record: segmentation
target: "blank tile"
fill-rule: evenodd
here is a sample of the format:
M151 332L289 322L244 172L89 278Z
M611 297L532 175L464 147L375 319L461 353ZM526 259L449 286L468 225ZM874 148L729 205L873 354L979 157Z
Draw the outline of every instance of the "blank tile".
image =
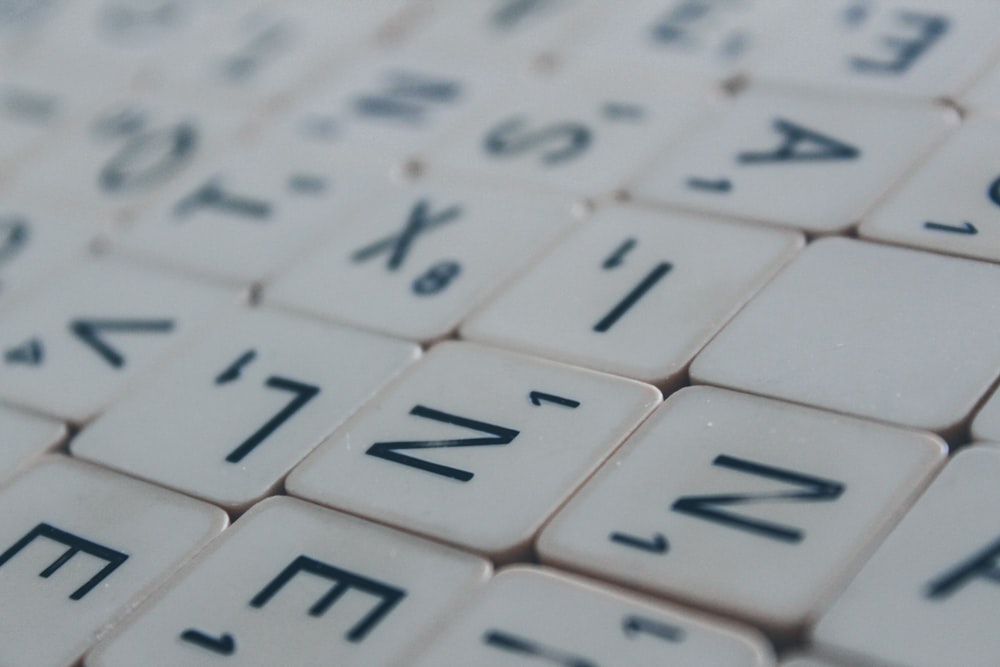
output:
M992 446L974 446L956 455L819 622L813 639L826 651L840 655L847 664L874 661L918 667L961 665L965 667L991 667L1000 653L1000 636L996 632L996 609L1000 594L997 577L997 559L1000 552L1000 526L995 509L1000 500L1000 489L996 482L1000 473L1000 450Z
M744 619L783 637L801 633L837 587L943 461L947 447L935 437L712 388L690 388L674 394L545 528L537 546L543 561Z
M950 434L963 422L1000 371L1000 346L996 345L995 331L1000 327L1000 309L991 306L1000 301L1000 266L841 239L813 243L732 321L692 364L691 373L694 382L720 385L838 411Z
M73 454L200 497L233 510L242 510L276 488L283 477L296 463L420 353L415 345L284 314L255 309L241 312L216 326L208 337L173 362L165 371L90 424L71 444Z
M547 517L573 492L660 400L659 392L649 385L464 343L444 343L432 349L423 359L349 421L292 472L285 484L290 494L507 560L528 555L531 541Z
M87 667L133 667L137 664L167 667L224 663L228 657L246 667L310 667L326 664L380 667L400 664L398 657L409 645L420 644L428 633L453 607L485 583L492 569L486 560L348 516L288 498L275 498L259 503L139 613L134 622L125 624L87 658Z
M466 667L473 664L497 667L547 663L577 667L666 665L697 665L701 667L763 667L775 664L768 642L748 628L659 604L550 569L520 566L503 570L445 629L443 635L434 639L429 649L407 664L422 667Z
M541 262L462 326L462 337L673 387L683 381L690 359L746 301L798 251L803 241L798 235L673 214L662 214L634 208L615 207L603 210Z
M22 667L45 667L70 665L180 565L227 526L226 513L208 504L65 457L50 457L0 492L0 596L5 602L0 612L0 663Z

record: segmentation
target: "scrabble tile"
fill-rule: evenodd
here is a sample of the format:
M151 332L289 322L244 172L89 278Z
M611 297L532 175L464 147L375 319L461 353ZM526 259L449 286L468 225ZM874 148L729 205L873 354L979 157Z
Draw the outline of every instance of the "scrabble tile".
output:
M421 8L431 10L408 32L403 49L407 53L431 54L450 58L461 52L463 61L474 60L478 66L491 67L499 58L509 66L527 66L537 56L560 51L581 37L581 32L606 14L598 0L542 0L527 2L520 0L491 0L471 3L460 0L445 0L440 2L418 3Z
M692 364L691 375L695 383L715 384L833 410L954 435L1000 371L1000 352L992 334L1000 325L1000 311L986 306L1000 299L1000 266L841 239L813 243L722 331Z
M91 418L183 340L237 302L237 292L195 282L189 279L145 269L118 258L109 257L80 262L34 293L32 299L15 301L0 316L0 345L3 372L0 376L0 399L77 422Z
M803 8L794 3L766 3L754 0L642 0L631 4L626 12L620 6L606 5L600 17L585 27L590 29L570 47L569 59L579 59L591 67L612 63L624 68L654 71L661 77L703 85L722 82L728 78L751 71L762 46L774 40L783 29L799 20Z
M87 667L175 666L233 661L249 667L311 667L322 664L380 666L401 665L397 658L411 644L420 644L430 629L458 603L487 581L491 569L488 561L360 520L287 498L275 498L257 505L166 589L87 658Z
M207 106L190 98L180 98L161 93L126 94L109 101L65 138L58 151L45 154L16 173L9 182L20 191L51 202L74 207L81 215L105 225L129 222L150 199L160 196L178 182L178 178L232 145L247 121L247 110L236 107Z
M3 193L0 208L0 304L4 304L19 293L39 283L85 255L89 244L98 237L98 228L92 221L79 219L70 208L49 205L45 202L13 193Z
M707 93L676 90L637 70L624 77L611 69L604 71L581 71L554 80L529 81L511 85L468 116L472 119L447 137L427 158L432 170L489 183L500 183L541 192L560 192L594 198L611 194L622 186L627 176L667 146L712 106L713 99Z
M0 405L0 484L5 482L44 453L63 441L67 433L65 426L58 422L16 410Z
M809 3L809 11L797 18L794 30L785 30L771 43L767 55L761 58L757 71L760 78L799 86L838 90L842 93L884 94L927 99L953 95L963 89L992 58L995 34L991 26L1000 20L1000 6L975 0L953 0L944 4L931 0L820 0Z
M538 662L577 667L604 665L633 666L665 664L712 666L762 666L775 664L769 644L754 631L661 605L549 569L519 566L503 570L489 584L432 643L429 649L409 664L419 667L464 667L470 665L515 666Z
M526 275L463 325L460 333L467 338L672 387L684 382L688 362L748 298L800 249L803 240L797 235L674 214L667 215L634 208L616 207L602 210Z
M995 117L1000 111L1000 62L995 64L985 71L979 80L959 98L958 102L961 107L970 111L975 115L987 115Z
M384 189L388 186L386 177L332 162L329 152L273 135L253 146L190 174L166 197L162 198L140 215L136 224L114 240L122 251L139 257L156 259L186 272L190 271L242 284L265 280L347 221L347 216L380 186Z
M497 68L473 68L466 62L453 57L413 55L407 52L366 59L314 87L308 96L275 121L283 133L301 142L310 142L326 151L350 156L357 161L368 161L381 166L395 166L410 158L421 156L428 147L435 145L460 121L498 90L499 82L493 73Z
M995 630L996 605L1000 591L997 587L997 558L1000 553L1000 526L994 509L1000 498L996 480L1000 472L1000 450L992 446L977 446L958 452L823 617L814 632L814 640L824 650L841 655L848 664L875 662L925 667L945 665L984 667L995 665L1000 649L1000 637Z
M636 184L630 187L637 199L803 229L815 233L841 232L857 224L864 212L954 124L952 114L943 110L899 103L803 95L750 89L713 122L707 122L666 154L665 158L637 174Z
M345 58L374 37L376 30L407 4L396 0L367 0L360 2L341 3L324 0L297 0L293 2L229 2L226 11L212 21L201 21L175 39L157 56L157 67L171 88L214 97L233 103L254 103L276 95L294 92L299 85L307 83L333 61Z
M227 523L225 512L204 503L64 457L50 457L0 491L0 596L5 602L0 611L0 660L1 664L34 667L75 665L82 654L195 552L223 530Z
M254 308L242 312L215 327L211 334L149 383L93 422L70 445L74 454L239 511L271 491L290 468L419 353L417 346Z
M943 461L948 448L937 438L712 388L692 388L674 394L547 526L537 547L543 561L748 620L778 636L795 636L815 617L830 590L837 586Z
M1000 233L995 222L1000 220L1000 179L995 154L1000 148L1000 142L996 138L1000 123L992 119L976 118L966 123L951 137L872 213L860 226L860 236L883 241L1000 262Z
M525 556L541 524L659 402L660 393L648 385L463 343L443 343L358 413L292 472L285 484L290 494L471 549L502 561Z
M485 297L515 275L575 223L570 204L565 200L531 197L489 189L433 181L379 192L380 198L331 235L323 247L303 259L264 290L266 302L409 339L425 341L446 336Z

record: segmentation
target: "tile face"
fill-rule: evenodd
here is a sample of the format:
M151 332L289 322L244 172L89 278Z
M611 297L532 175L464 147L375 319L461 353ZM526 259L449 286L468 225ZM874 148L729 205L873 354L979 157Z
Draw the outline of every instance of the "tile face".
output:
M243 283L263 280L347 221L346 217L373 191L388 188L387 178L338 165L328 152L275 135L210 167L206 165L174 190L171 197L164 197L140 216L139 222L116 241L125 251L145 257L156 257L183 269Z
M896 243L1000 262L1000 231L997 224L1000 219L1000 163L995 156L1000 149L1000 142L997 138L1000 122L990 119L977 118L967 122L952 136L864 221L860 229L861 236Z
M350 224L332 234L325 245L292 268L265 291L265 301L409 339L430 340L449 334L468 312L574 224L568 202L505 193L481 188L430 182L379 192L379 201L353 217Z
M659 393L651 386L548 362L540 362L465 343L444 343L432 349L427 356L360 412L292 472L286 483L289 493L507 560L525 553L534 534L545 520L659 401Z
M0 663L28 667L73 664L113 623L121 619L149 592L226 526L227 518L221 510L178 494L63 457L51 457L0 491L0 595L6 602L0 610Z
M431 649L409 664L421 667L458 667L481 665L517 667L537 662L577 667L605 665L628 667L669 664L715 667L732 666L761 667L775 664L769 645L754 632L673 609L542 568L516 567L502 571L431 645Z
M1000 352L992 335L1000 325L1000 311L986 306L1000 300L1000 266L845 240L827 240L812 244L712 341L690 367L694 382L722 385L815 406L945 433L965 419L1000 371Z
M4 203L0 208L0 303L5 303L12 295L39 282L49 275L83 257L89 244L97 235L97 227L86 220L76 220L71 208L52 207L28 197L22 197L8 192L2 195Z
M802 10L793 3L767 3L756 0L644 0L631 3L628 11L607 5L592 29L570 46L570 58L582 58L590 65L614 63L622 67L640 68L675 79L691 80L697 83L720 82L727 77L746 72L753 64L762 46L771 42L782 28L797 21Z
M0 406L0 484L5 482L21 469L44 452L50 449L66 437L66 428L58 422Z
M746 619L779 635L796 633L818 612L831 588L837 586L943 460L947 449L937 438L712 388L691 388L673 395L545 528L537 548L544 561Z
M949 115L940 110L912 105L750 90L714 121L703 125L640 176L632 189L640 199L824 233L840 232L857 223L865 211L947 130Z
M443 141L440 150L430 153L428 161L445 173L467 176L488 183L507 183L543 192L562 192L589 197L605 196L621 186L628 175L662 149L710 107L710 99L687 96L661 85L654 77L644 78L640 71L623 78L612 70L567 76L556 83L549 81L527 82L500 92L469 116L473 119Z
M164 591L87 658L87 667L211 664L232 659L249 667L310 667L321 664L384 666L400 664L394 660L407 645L418 642L444 614L486 581L491 569L488 561L354 518L287 498L275 498L257 505Z
M675 385L682 381L690 359L753 293L796 253L803 242L798 235L682 216L659 214L624 207L603 210L461 328L463 337L660 384Z
M111 257L80 262L27 301L15 303L0 317L0 344L3 372L0 376L0 396L12 403L80 422L90 418L189 334L204 325L218 313L237 304L237 293L164 273L142 269L126 261Z
M243 312L215 327L211 334L152 381L89 425L70 445L74 454L183 491L233 509L242 509L274 488L287 471L420 352L414 345L257 309Z
M364 160L391 165L420 153L426 147L437 144L441 137L497 88L489 69L471 67L463 60L456 61L453 53L446 57L388 56L367 61L322 85L278 123L288 135L360 161Z
M804 86L838 89L842 93L861 92L927 98L941 97L959 92L992 58L995 33L990 27L1000 20L1000 6L975 0L953 0L944 4L930 0L877 0L873 2L859 2L852 0L820 0L809 3L809 11L798 17L794 30L786 30L773 43L767 56L761 59L757 72L762 79Z
M1000 526L994 510L1000 499L996 478L1000 473L1000 451L992 446L975 446L957 453L817 625L813 638L825 651L842 653L848 665L870 660L924 667L952 664L982 667L993 666L1000 651L1000 638L995 631L996 606L1000 590L997 586L997 559L1000 552Z

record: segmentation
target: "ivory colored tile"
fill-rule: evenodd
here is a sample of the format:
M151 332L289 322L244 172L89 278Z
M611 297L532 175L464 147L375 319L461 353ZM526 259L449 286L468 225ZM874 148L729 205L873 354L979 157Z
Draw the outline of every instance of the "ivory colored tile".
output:
M405 338L426 341L447 336L467 314L575 224L568 201L519 195L491 189L448 184L438 181L379 191L379 200L352 217L351 222L330 236L327 243L283 274L264 292L266 302Z
M179 343L236 303L238 293L169 274L146 269L118 258L109 257L79 262L28 299L14 302L0 316L0 345L3 372L0 376L0 396L9 402L75 421L85 421L96 414Z
M820 235L841 232L857 224L865 213L957 120L952 113L936 108L896 102L872 101L751 89L742 95L719 117L702 125L641 173L631 188L637 199L806 230Z
M812 88L834 89L842 94L855 93L881 94L930 99L954 95L966 87L981 70L993 60L995 37L992 27L1000 18L1000 6L975 0L952 0L943 4L934 0L878 0L874 2L856 2L852 0L812 0L808 11L797 18L794 30L785 30L773 40L758 66L757 73L761 79Z
M1000 450L992 446L975 446L957 453L820 621L813 637L822 650L841 655L848 664L871 661L919 667L958 665L965 667L995 666L1000 647L995 621L998 596L996 561L1000 550L1000 525L994 508L1000 503L1000 488L996 483L1000 470Z
M45 452L51 449L65 438L67 433L65 426L55 421L18 411L4 406L0 406L0 485Z
M168 667L225 662L228 656L246 667L312 667L322 664L380 666L399 665L398 658L408 646L422 644L429 630L457 604L487 581L492 568L485 560L354 518L287 498L275 498L260 502L165 589L87 658L87 667L133 667L137 664Z
M454 130L427 159L432 168L454 176L524 188L543 193L563 193L593 198L605 197L623 186L627 177L678 137L713 106L712 96L704 91L678 91L641 69L630 70L626 76L610 67L600 70L582 69L555 80L528 81L508 86L468 115L471 120Z
M753 630L663 605L549 569L520 566L501 571L458 616L410 665L417 667L517 666L538 662L578 667L604 665L623 667L670 664L706 667L763 667L775 664L769 643Z
M221 532L228 522L224 512L207 504L65 457L50 457L0 491L0 596L5 602L0 612L0 664L24 667L73 666L83 653L196 551Z
M242 284L263 281L348 222L350 215L373 194L389 187L387 178L372 171L346 167L331 159L330 153L308 143L296 142L281 134L271 134L260 142L210 166L205 164L185 178L169 196L162 198L140 215L137 223L114 240L124 252L165 262L183 271L197 273Z
M955 433L1000 372L1000 350L993 335L1000 325L1000 309L989 307L1000 300L1000 267L973 261L835 238L812 244L748 305L693 362L690 373L695 382L719 385L833 410L949 434Z
M222 322L194 348L179 357L155 379L99 417L70 443L73 454L153 481L238 511L274 490L287 471L420 353L417 347L410 344L283 314L252 308Z
M433 348L426 357L344 425L290 474L285 486L291 494L464 547L505 561L528 554L531 540L546 520L660 400L659 392L649 385L464 343L444 343Z
M632 208L612 208L603 210L460 328L462 337L667 386L683 383L689 361L738 309L802 247L802 238L796 234L678 215L669 215Z
M543 561L744 619L781 636L800 634L854 568L943 462L947 448L935 437L712 388L690 388L674 394L545 528L537 547Z
M997 133L1000 129L1000 120L976 118L967 122L952 136L871 214L863 222L859 231L863 237L947 253L1000 262L1000 184L1000 163L995 156L1000 149Z

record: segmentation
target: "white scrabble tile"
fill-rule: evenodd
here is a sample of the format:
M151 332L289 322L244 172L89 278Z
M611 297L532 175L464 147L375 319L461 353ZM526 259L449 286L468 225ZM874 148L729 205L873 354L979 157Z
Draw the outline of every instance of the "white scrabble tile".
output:
M176 276L142 268L120 259L110 257L80 262L34 293L31 299L17 300L4 310L0 322L0 347L3 371L0 375L0 397L14 404L80 422L90 418L183 340L237 302L237 293Z
M419 353L417 346L355 331L324 325L291 316L256 309L242 312L217 326L198 346L177 359L164 372L89 425L70 445L74 454L239 511L271 491L288 470Z
M826 651L842 655L848 664L875 662L924 667L947 665L986 667L995 665L1000 649L1000 636L996 632L995 617L998 599L997 559L1000 554L1000 522L995 511L1000 495L996 480L1000 472L1000 450L992 446L975 446L957 453L824 616L814 632L814 641Z
M1000 266L842 239L830 239L811 244L712 341L690 367L694 382L713 384L952 435L991 386L1000 371L1000 351L992 334L1000 325L1000 310L988 306L1000 300Z
M994 25L1000 20L1000 6L977 0L953 0L943 3L932 0L812 0L808 11L797 17L794 27L777 35L757 69L760 78L801 86L838 90L843 93L858 92L894 95L929 99L957 94L993 59L995 39Z
M82 654L195 552L223 530L228 519L222 510L172 492L63 457L51 457L0 491L0 595L6 602L0 610L0 663L22 667L75 665Z
M988 260L1000 261L1000 167L995 156L1000 149L1000 142L997 138L1000 122L992 119L976 118L966 123L952 136L871 214L863 222L859 231L862 237Z
M778 635L796 635L812 620L834 590L942 462L948 448L937 438L712 388L692 388L675 393L550 523L537 544L541 560L751 621Z
M98 235L98 228L88 220L78 218L71 208L50 205L46 202L12 193L4 193L0 207L0 304L6 303L13 297L73 263L75 259L85 257L88 246Z
M757 0L642 0L631 3L627 11L616 5L605 4L603 13L570 48L569 58L581 61L592 67L613 63L622 68L643 69L674 80L689 81L703 85L722 82L726 78L750 71L762 47L770 42L788 26L798 21L804 8L794 3L768 3Z
M969 110L975 115L985 115L996 116L1000 111L1000 63L996 63L988 69L978 81L964 94L959 98L958 102L962 108Z
M398 0L370 0L344 3L321 0L271 1L229 2L229 9L214 21L200 21L176 39L158 54L157 66L171 88L179 92L184 90L229 100L233 103L252 103L277 94L289 92L308 80L337 57L344 58L373 37L378 29L407 4Z
M660 401L660 393L648 385L463 343L443 343L358 413L291 473L285 485L291 494L508 560L525 554L543 522Z
M176 580L87 658L87 667L204 665L234 661L246 667L313 667L320 664L380 666L399 665L398 657L409 645L421 643L431 627L440 621L454 606L486 582L492 568L485 560L357 519L287 498L275 498L259 503Z
M891 102L869 101L751 90L738 98L726 112L688 136L657 163L640 173L632 190L638 199L804 229L816 233L834 233L856 225L865 211L950 127L951 114L943 110Z
M425 651L409 663L415 667L466 667L470 665L511 666L548 663L573 667L663 665L697 665L701 667L761 667L774 665L774 656L768 643L754 631L663 605L544 568L518 566L500 572Z
M463 0L443 0L418 4L422 9L431 9L411 30L405 41L404 51L450 58L461 52L463 61L474 59L478 65L492 66L499 58L509 67L531 65L531 58L560 51L587 33L580 32L605 15L599 0L534 0L530 3L519 0L491 0L471 3Z
M18 190L58 204L71 206L82 215L104 225L130 221L145 203L176 184L179 176L212 159L234 141L247 117L247 110L237 107L207 106L194 99L149 93L130 95L108 102L101 109L64 139L58 149L44 154L14 175L9 183Z
M416 185L381 190L378 202L373 202L330 236L325 246L303 259L264 290L267 302L410 339L429 340L447 335L469 311L517 273L575 223L570 204L565 200L531 197L483 188L423 181Z
M115 239L122 251L146 258L155 258L182 269L244 284L265 279L348 221L347 216L380 186L388 189L388 179L381 175L347 168L331 160L329 152L273 135L258 144L189 175L172 193L156 202L139 217L136 224Z
M3 483L47 451L62 442L68 434L65 426L58 422L16 410L0 405L0 483Z
M530 81L511 85L491 99L427 157L434 170L492 183L499 182L543 192L562 192L589 197L605 196L618 189L633 171L663 149L711 107L712 99L706 94L683 94L640 70L623 77L612 69L597 71L583 71L553 80Z
M306 99L275 121L284 133L299 141L310 142L327 151L334 151L358 161L369 161L384 166L394 166L434 145L461 120L498 89L497 67L475 68L463 59L393 54L364 60L326 82L317 84Z
M460 333L467 338L668 386L682 383L690 360L746 300L801 248L802 240L797 234L631 208L617 207L604 209L521 279L463 325Z

